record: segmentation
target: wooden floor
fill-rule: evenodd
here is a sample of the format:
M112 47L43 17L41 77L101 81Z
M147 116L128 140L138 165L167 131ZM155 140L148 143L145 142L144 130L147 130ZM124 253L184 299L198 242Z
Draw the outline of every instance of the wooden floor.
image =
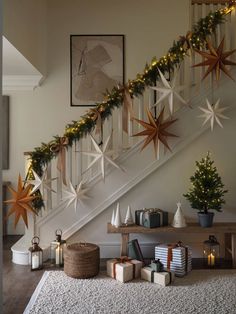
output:
M11 260L11 252L10 247L21 237L17 236L6 236L3 240L3 314L22 314L32 295L45 270L50 270L45 268L45 269L37 271L31 272L30 266L24 266L13 264ZM105 270L105 260L101 260L101 270Z

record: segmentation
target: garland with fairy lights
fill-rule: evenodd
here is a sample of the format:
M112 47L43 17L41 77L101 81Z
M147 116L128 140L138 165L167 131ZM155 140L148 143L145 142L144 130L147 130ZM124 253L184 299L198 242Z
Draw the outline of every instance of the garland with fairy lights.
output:
M190 49L196 49L205 48L206 44L206 38L215 32L218 25L225 22L225 16L231 12L235 5L235 1L231 1L226 7L209 13L205 18L201 18L193 28L193 30L188 32L185 36L180 36L178 41L175 41L167 54L162 57L158 60L154 57L149 65L146 64L143 74L137 74L136 79L128 81L126 85L131 96L131 97L141 95L147 86L154 86L159 78L158 68L163 73L172 73L175 67L179 65L187 54ZM28 179L32 179L33 177L32 169L40 176L42 176L44 167L58 154L52 147L59 144L61 138L57 135L53 140L48 143L42 143L40 147L36 147L30 154L29 152L30 165L27 176ZM73 142L79 140L94 130L96 126L97 115L95 111L91 109L78 121L74 121L66 126L63 137L67 138L68 142L67 146L72 146ZM114 109L122 106L124 95L124 87L118 86L105 94L103 102L96 104L96 111L101 115L102 122L109 117ZM33 205L36 210L40 210L45 205L39 190L33 194L38 197L33 201Z

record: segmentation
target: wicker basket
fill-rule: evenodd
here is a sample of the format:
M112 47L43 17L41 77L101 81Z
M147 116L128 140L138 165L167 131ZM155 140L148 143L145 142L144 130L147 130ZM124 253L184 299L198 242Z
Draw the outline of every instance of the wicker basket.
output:
M99 271L100 259L100 251L98 246L94 244L88 243L75 243L67 246L65 250L64 257L64 272L70 277L83 279L93 277L97 275Z

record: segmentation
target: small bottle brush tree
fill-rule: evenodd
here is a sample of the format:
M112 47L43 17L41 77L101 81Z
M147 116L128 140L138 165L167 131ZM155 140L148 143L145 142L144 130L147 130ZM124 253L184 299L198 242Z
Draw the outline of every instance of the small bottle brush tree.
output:
M217 211L221 211L221 208L225 201L223 197L227 190L224 190L224 184L223 184L215 166L213 166L214 162L211 160L209 152L208 152L207 156L200 161L201 162L196 161L196 166L197 168L195 174L189 178L192 184L192 186L188 193L184 194L184 197L189 200L190 204L191 204L192 208L196 209L203 213L207 214L210 209L213 209Z

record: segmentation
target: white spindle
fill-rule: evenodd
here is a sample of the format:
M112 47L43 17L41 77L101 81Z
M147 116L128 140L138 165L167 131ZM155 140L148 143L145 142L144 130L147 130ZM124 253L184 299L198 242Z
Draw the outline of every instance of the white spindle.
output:
M57 168L57 203L59 204L62 198L62 177L61 170L60 172Z
M138 116L140 120L143 120L144 118L144 96L142 95L140 95L138 99Z
M67 150L67 155L66 162L67 160L66 170L66 174L67 178L69 178L72 183L73 181L73 177L72 172L73 174L73 168L72 163L73 165L73 159L72 146L69 146Z
M153 89L149 87L149 98L148 102L149 110L153 111L152 110L152 107L154 103L154 93L155 93Z
M75 184L78 184L82 179L82 165L83 167L82 158L82 139L78 141L76 141L75 146Z
M117 111L118 119L118 123L117 128L118 126L117 139L117 143L118 151L121 152L122 152L123 148L123 132L122 115L122 106L120 109L119 107Z
M46 210L51 210L52 208L52 192L51 190L47 190L46 193ZM51 163L50 161L47 166L47 180L51 180L52 178ZM51 189L52 187L52 181L50 181L48 184Z

